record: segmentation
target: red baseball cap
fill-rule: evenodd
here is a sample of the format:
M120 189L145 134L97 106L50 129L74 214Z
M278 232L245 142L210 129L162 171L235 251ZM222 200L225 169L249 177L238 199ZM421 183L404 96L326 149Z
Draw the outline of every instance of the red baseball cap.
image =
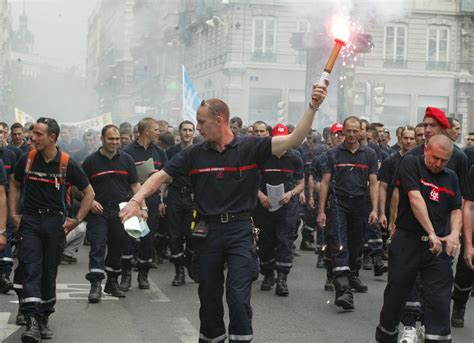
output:
M451 128L450 127L450 124L446 116L446 115L441 109L433 107L427 107L425 113L425 118L428 117L435 119L440 125L447 129Z
M335 133L343 131L343 124L341 123L337 123L337 122L331 125L333 126L330 127L330 131L332 134L336 134Z
M274 126L272 133L273 136L277 136L288 135L288 129L285 125L281 124L276 124L278 125Z

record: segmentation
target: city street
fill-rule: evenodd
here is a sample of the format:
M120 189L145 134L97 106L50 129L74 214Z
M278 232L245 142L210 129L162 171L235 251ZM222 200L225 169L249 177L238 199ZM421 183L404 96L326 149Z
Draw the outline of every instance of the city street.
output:
M189 283L181 287L172 287L171 282L174 271L173 265L166 261L159 268L151 271L151 289L146 291L138 290L136 282L136 272L134 272L132 289L124 300L105 296L100 304L88 304L87 299L89 285L84 276L87 269L87 247L82 247L78 256L79 260L78 265L61 265L59 270L56 313L51 317L51 325L56 337L48 342L135 342L186 343L197 342L199 330L197 284ZM263 292L259 289L261 278L255 283L252 298L254 313L254 342L307 342L336 343L349 342L353 343L374 342L374 332L382 302L382 297L386 277L375 279L370 271L364 271L360 274L369 287L369 294L355 294L356 311L344 313L333 305L334 293L323 291L325 276L324 270L315 268L315 255L310 252L301 252L301 256L295 258L295 265L289 279L290 296L286 298L276 297L273 292ZM19 342L24 328L17 327L14 322L17 309L16 296L11 291L9 295L0 295L0 338L4 342ZM474 335L474 309L472 299L468 305L465 319L466 327L461 329L453 329L453 342L462 343L472 342Z

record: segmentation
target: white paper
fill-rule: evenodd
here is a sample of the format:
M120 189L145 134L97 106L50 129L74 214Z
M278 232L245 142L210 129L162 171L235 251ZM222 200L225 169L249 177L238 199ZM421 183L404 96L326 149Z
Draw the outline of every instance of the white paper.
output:
M282 205L280 201L284 194L284 184L274 185L266 184L267 192L267 194L271 207L269 210L271 212L277 211Z
M139 181L142 185L149 177L151 172L154 171L154 162L153 158L149 158L147 161L142 164L141 164L136 167L139 179Z
M136 238L140 238L142 233L142 226L141 228L139 217L135 216L128 219L123 223L125 230L131 237ZM125 202L123 202L119 204L120 211L121 210L128 204Z

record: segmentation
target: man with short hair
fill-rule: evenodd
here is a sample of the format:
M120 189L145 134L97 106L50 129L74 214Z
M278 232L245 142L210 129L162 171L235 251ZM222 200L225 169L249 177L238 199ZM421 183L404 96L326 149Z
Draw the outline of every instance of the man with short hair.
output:
M94 133L91 131L86 131L83 135L83 148L79 151L73 155L74 160L78 162L81 165L88 156L92 154L96 150L95 139Z
M253 125L253 136L262 137L267 137L270 135L268 131L267 125L265 122L261 121L256 121Z
M230 119L230 125L231 129L235 136L239 136L242 128L243 122L241 118L239 117L234 117Z
M456 142L459 138L461 134L461 129L460 124L458 119L454 117L449 117L447 118L450 125L450 127L446 132L453 142Z
M173 136L168 132L159 135L159 125L157 121L149 116L140 120L138 124L139 138L122 150L129 154L133 159L136 166L138 167L146 163L151 158L153 165L153 173L162 169L166 164L168 160L165 151L158 147L154 142L160 137L166 134ZM160 206L164 206L159 191L146 199L146 207L151 209L147 219L147 223L151 232L144 237L141 237L138 247L137 264L138 272L137 281L140 289L150 289L148 277L149 272L153 260L154 246L154 239L156 235L163 238L167 231L159 226L158 210ZM132 265L131 261L134 256L133 241L129 236L127 248L124 252L122 258L122 267L121 288L126 291L131 287L131 279ZM141 180L142 183L146 180Z
M58 144L62 151L66 152L72 156L78 152L83 148L83 144L79 141L78 140L73 138L72 132L72 128L66 125L62 125L61 130L61 139L59 143Z
M26 330L22 335L22 342L38 342L44 339L52 338L53 334L48 325L49 316L54 312L54 306L56 302L56 279L60 257L65 243L65 236L71 231L84 219L88 212L94 197L94 192L83 172L74 160L57 148L57 141L60 131L59 126L55 120L50 118L39 118L34 128L32 140L35 145L35 150L23 155L17 164L10 191L9 201L10 215L22 238L19 259L24 274L20 308L26 319ZM84 195L75 218L69 218L70 203L69 199L71 185L77 187Z
M258 277L258 269L251 218L251 212L256 206L259 177L259 165L263 164L272 154L279 155L302 142L314 119L315 113L327 95L327 82L325 87L314 85L308 107L295 130L291 135L268 138L235 136L229 125L230 112L228 107L222 100L214 99L202 101L196 112L197 128L206 142L188 148L174 157L163 170L153 175L121 212L121 219L125 220L136 215L140 215L139 208L146 197L154 193L164 183L168 183L176 176L190 175L194 190L198 216L193 225L193 245L195 252L196 277L199 282L200 312L201 325L199 342L221 342L227 338L223 315L224 311L222 302L224 291L224 266L227 265L226 282L226 297L229 308L229 343L253 341L252 316L252 308L250 302L252 281Z
M91 211L87 218L87 238L90 243L89 262L89 271L86 275L86 279L91 283L88 299L89 303L97 303L101 301L102 293L101 281L107 276L104 292L119 298L126 297L118 282L118 277L122 271L121 258L125 245L127 235L118 216L120 202L126 202L140 187L136 167L131 156L119 149L120 139L118 128L114 125L107 125L103 127L101 135L102 147L85 159L82 168L90 181L96 195L91 207Z
M14 123L11 127L10 129L11 139L11 145L16 147L20 149L24 153L29 151L30 150L26 141L24 137L24 128L22 124L18 123Z
M335 305L347 310L354 310L354 304L352 290L359 292L367 292L367 286L359 279L360 259L363 242L363 233L367 225L366 204L366 196L369 191L372 208L368 216L368 224L377 223L377 176L378 168L376 154L374 150L359 143L361 122L357 117L352 116L345 119L343 125L345 142L326 152L325 162L321 165L322 177L320 189L317 222L326 231L326 243L331 255L334 280L336 291Z
M120 132L120 138L121 148L124 148L133 142L132 131L131 129L122 129Z
M474 132L469 132L466 138L466 147L473 146L474 146Z
M421 145L425 143L424 128L424 124L422 123L418 123L415 128L415 137L416 143L417 145Z
M195 209L193 187L189 176L178 176L171 182L167 188L166 207L166 226L168 233L171 253L170 262L175 264L175 276L172 282L172 286L180 286L185 284L185 277L184 268L186 267L191 278L193 277L191 266L191 261L193 252L191 238L191 225L194 207ZM186 120L180 123L179 128L180 139L182 141L165 151L170 161L175 155L192 146L195 129L194 123Z
M423 289L425 342L451 342L449 317L451 292L453 284L453 278L451 266L453 257L459 250L459 236L462 224L461 199L458 180L455 173L446 167L453 151L453 145L450 139L444 135L433 135L427 144L424 155L408 155L401 161L398 178L400 198L396 232L392 238L390 249L389 278L384 294L384 301L375 335L377 342L392 343L397 342L399 318L402 309L418 274L420 275ZM426 121L427 126L434 125L432 121Z

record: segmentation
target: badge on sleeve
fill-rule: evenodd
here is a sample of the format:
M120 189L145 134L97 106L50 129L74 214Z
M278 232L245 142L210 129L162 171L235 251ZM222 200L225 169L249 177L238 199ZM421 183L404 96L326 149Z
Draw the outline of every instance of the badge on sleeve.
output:
M439 190L436 188L432 188L431 193L430 191L429 199L436 202L439 202Z

